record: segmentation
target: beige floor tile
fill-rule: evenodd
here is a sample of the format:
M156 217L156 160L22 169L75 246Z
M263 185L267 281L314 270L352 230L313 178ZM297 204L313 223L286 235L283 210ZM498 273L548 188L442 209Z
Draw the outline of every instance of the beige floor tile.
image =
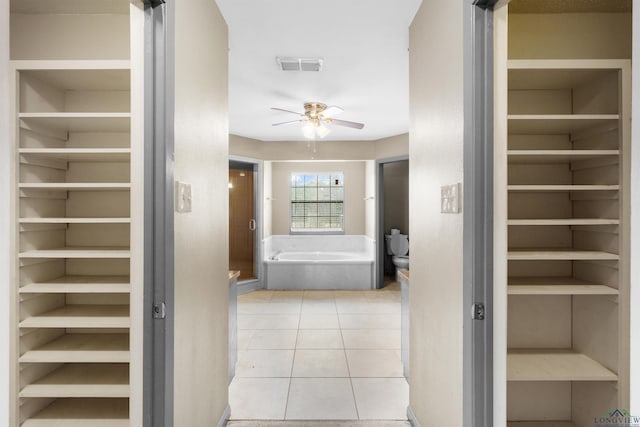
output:
M304 295L304 291L273 291L271 302L302 302L303 297Z
M333 300L329 301L303 300L302 306L301 310L302 314L333 314L337 313L336 306L335 302Z
M336 306L338 313L343 314L377 314L376 307L375 307L365 300L354 301L348 300L336 300Z
M350 314L340 313L339 316L340 325L342 329L399 329L401 326L401 316L398 314Z
M387 329L383 330L375 329L344 329L342 332L345 348L350 349L400 349L400 329Z
M346 378L292 378L290 388L285 418L291 420L342 420L357 419L357 414L350 379Z
M402 378L353 378L352 380L356 403L360 419L383 420L403 420L407 419L406 413L409 402L409 388L407 382Z
M368 377L391 378L398 378L403 377L403 370L402 363L397 350L375 350L369 349L365 350L347 349L346 353L351 377Z
M271 314L250 314L252 315L244 314L238 316L238 329L298 329L299 315L295 314L287 314L283 315Z
M260 304L259 313L266 314L299 314L301 310L301 301L275 302L272 300L270 303Z
M253 333L246 349L255 350L261 349L268 350L278 350L295 349L296 342L298 331L294 329L290 330L258 330Z
M329 301L334 301L334 291L330 290L306 290L304 293L304 300Z
M340 329L340 324L338 320L338 315L334 313L328 314L311 314L305 313L301 315L299 329Z
M229 404L231 408L231 419L284 419L290 379L288 378L240 378L236 377L232 382L229 388Z
M259 302L270 301L273 295L273 291L262 290L258 290L244 294L238 296L238 302L254 302L258 301Z
M290 377L293 363L294 350L246 350L238 352L238 361L236 367L236 377L251 377L255 378L259 377L263 378L270 377Z
M296 345L296 349L340 349L344 347L340 330L311 330L299 330L298 337Z
M347 362L344 350L296 350L294 358L292 377L349 377L349 371L347 367Z

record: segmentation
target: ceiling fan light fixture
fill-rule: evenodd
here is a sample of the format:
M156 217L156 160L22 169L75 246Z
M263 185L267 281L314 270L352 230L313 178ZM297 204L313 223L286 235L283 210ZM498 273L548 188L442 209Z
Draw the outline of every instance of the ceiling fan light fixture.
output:
M302 130L303 134L306 138L310 139L314 139L316 134L316 130L315 126L312 121L308 121L303 125Z
M325 123L321 123L317 126L316 131L317 135L321 138L323 138L327 136L331 131L328 127L323 124Z

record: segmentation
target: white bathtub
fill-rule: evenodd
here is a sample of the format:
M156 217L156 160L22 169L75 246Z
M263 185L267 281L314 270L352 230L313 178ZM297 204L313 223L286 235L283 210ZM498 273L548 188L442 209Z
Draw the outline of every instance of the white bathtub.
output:
M375 289L374 263L375 242L366 236L272 236L264 241L266 289L333 289L356 290Z

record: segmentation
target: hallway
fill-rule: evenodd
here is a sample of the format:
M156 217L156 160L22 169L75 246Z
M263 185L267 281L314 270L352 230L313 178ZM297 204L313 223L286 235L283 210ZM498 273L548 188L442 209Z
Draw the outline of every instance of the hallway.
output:
M235 377L230 387L231 420L405 420L408 401L408 385L403 376L400 355L400 300L399 283L392 282L379 291L257 291L238 297L238 360Z

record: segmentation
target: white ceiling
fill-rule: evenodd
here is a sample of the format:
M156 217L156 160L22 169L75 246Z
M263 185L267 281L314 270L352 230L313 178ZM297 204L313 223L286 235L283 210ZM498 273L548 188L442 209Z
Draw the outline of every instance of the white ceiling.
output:
M272 123L296 119L295 115L271 111L270 106L303 112L303 102L321 102L342 107L346 111L335 118L365 123L365 129L359 130L332 125L332 132L324 140L370 140L406 133L408 129L408 28L422 0L216 0L229 26L230 59L229 82L230 133L266 141L298 141L303 139L300 125L273 127ZM275 61L277 56L294 57L323 57L324 65L321 72L282 72Z

